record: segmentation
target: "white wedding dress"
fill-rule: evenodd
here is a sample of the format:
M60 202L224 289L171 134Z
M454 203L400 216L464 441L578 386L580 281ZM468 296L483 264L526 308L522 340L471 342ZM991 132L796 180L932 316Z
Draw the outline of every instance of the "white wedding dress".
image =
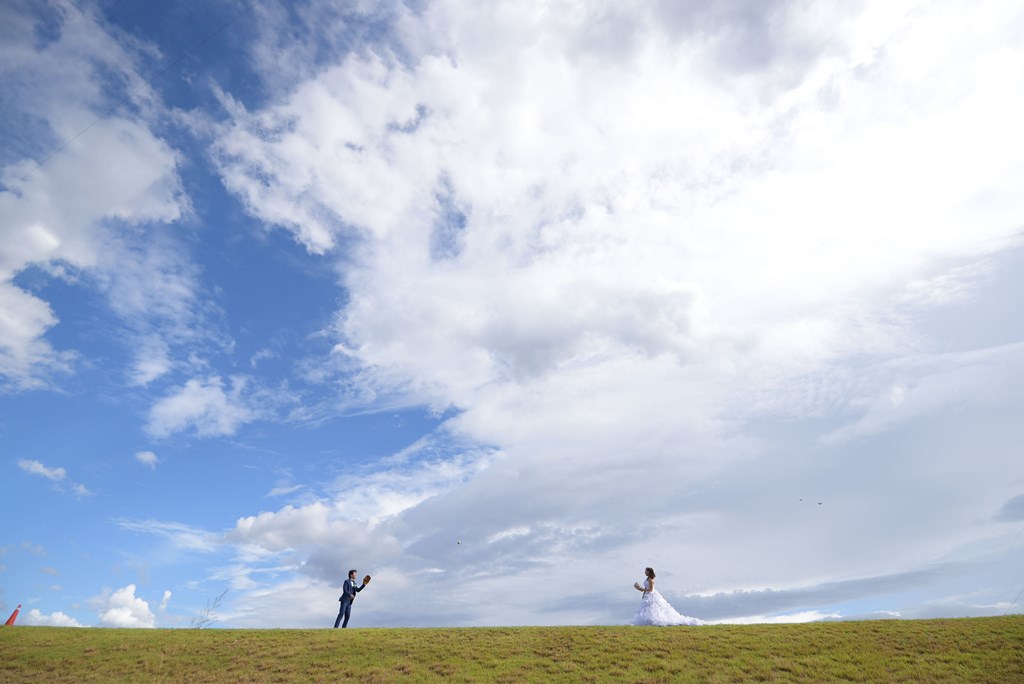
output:
M644 585L645 591L635 615L633 624L639 626L649 626L700 625L705 624L702 620L680 614L665 600L657 590L651 588L650 580L645 578Z

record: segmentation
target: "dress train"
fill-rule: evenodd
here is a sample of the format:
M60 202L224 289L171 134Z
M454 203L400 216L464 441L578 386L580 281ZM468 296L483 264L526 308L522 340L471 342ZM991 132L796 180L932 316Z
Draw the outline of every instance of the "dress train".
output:
M660 594L657 590L651 589L649 581L645 581L644 585L646 590L634 617L633 624L639 626L667 626L686 625L693 626L705 624L703 620L678 613Z

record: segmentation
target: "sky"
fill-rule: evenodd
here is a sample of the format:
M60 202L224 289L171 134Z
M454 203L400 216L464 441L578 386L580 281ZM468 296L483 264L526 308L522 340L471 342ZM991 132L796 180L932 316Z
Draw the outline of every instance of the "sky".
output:
M742 2L554 0L543 2L213 0L155 3L132 0L4 0L0 19L0 613L22 606L18 624L122 627L331 628L348 569L374 577L354 606L351 627L628 624L645 566L656 568L659 590L679 612L710 622L798 622L845 619L985 616L1024 612L1024 315L1024 4L1008 1Z

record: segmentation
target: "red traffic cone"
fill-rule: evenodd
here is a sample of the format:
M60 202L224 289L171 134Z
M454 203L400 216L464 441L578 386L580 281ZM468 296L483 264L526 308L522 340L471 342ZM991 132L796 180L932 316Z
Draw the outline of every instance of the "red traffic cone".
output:
M21 608L21 604L20 603L7 620L4 626L13 626Z

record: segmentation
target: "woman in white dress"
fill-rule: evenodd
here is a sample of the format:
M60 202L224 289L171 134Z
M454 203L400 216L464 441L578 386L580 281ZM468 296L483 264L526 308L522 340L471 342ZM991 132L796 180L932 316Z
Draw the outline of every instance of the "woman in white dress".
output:
M639 626L701 625L705 623L699 619L679 614L661 595L655 588L655 571L648 566L645 570L646 578L642 586L638 583L634 583L634 588L643 593L640 605L636 612L633 624Z

